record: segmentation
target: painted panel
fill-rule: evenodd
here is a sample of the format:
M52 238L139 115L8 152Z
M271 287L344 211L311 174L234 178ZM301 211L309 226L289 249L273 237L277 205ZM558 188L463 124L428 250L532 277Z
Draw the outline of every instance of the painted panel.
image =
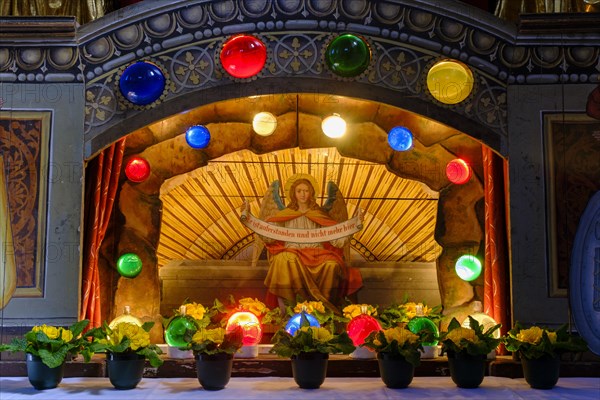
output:
M44 236L45 224L46 187L48 168L47 154L51 117L51 111L1 111L0 116L0 150L2 157L8 203L7 211L10 221L16 267L16 288L13 297L44 297L44 248L42 240Z
M546 149L549 242L549 296L554 297L567 297L567 292L570 260L573 242L579 221L588 202L594 193L600 189L600 122L583 114L564 114L546 114L544 118L545 145Z

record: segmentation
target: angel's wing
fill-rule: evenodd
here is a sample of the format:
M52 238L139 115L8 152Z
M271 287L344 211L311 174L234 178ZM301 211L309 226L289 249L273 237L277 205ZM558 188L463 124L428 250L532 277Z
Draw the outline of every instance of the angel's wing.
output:
M322 208L327 211L330 216L339 223L348 220L348 213L345 200L341 192L338 187L333 181L329 181L327 185L327 199ZM348 240L343 248L344 254L344 258L347 263L350 259L350 243Z
M327 199L323 207L329 214L332 218L338 222L343 222L348 220L348 214L345 200L341 192L338 187L333 181L329 181L327 185Z
M264 221L285 207L281 199L280 190L281 186L279 180L276 180L271 183L260 204L259 219ZM256 266L261 253L264 248L264 244L261 238L255 234L255 244L252 259L252 266Z

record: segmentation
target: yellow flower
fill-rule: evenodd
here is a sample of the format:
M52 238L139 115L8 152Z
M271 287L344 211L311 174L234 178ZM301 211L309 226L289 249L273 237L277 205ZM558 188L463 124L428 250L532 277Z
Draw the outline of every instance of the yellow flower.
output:
M186 308L186 315L190 316L195 319L198 320L202 320L206 311L205 307L201 304L200 304L194 302L185 304Z
M404 310L406 315L408 319L411 319L415 317L416 315L416 303L412 302L408 302L403 305Z
M532 328L522 330L516 335L516 339L522 342L533 344L537 344L541 342L543 331L544 330L536 326L530 327ZM554 335L554 339L556 339L556 335Z
M321 327L312 327L308 326L310 327L302 327L298 330L301 331L307 332L311 331L312 333L313 338L318 341L323 343L327 342L333 338L333 336L329 330L325 328Z
M449 332L446 337L448 339L458 346L463 338L464 339L472 343L476 343L480 340L476 335L475 331L473 329L461 327L458 327Z
M150 345L150 338L149 333L145 331L138 325L126 322L120 322L112 329L112 333L108 335L107 342L114 346L119 345L126 337L130 342L130 348L135 351Z
M40 331L44 333L48 336L49 339L58 339L60 336L60 332L58 328L53 326L48 326L44 324L45 325L39 326L34 326L32 329L33 332L37 332Z
M200 329L194 334L192 338L192 342L198 344L202 343L205 341L210 341L217 344L221 344L224 340L225 334L225 329L221 328L216 328L214 329Z
M397 340L399 346L403 345L407 342L410 344L414 344L418 340L418 336L408 330L401 327L396 327L394 328L387 329L383 331L385 338L390 344L393 340Z
M556 343L557 337L557 336L556 332L548 332L547 330L547 335L549 339L549 340L552 344Z
M71 331L67 329L61 329L61 339L66 342L70 342L73 338L73 335Z
M312 313L315 311L319 312L324 314L326 312L323 304L319 301L307 301L299 303L294 307L294 313L299 313L303 311L303 308L305 308L307 313Z
M377 316L377 310L373 306L365 304L353 304L345 307L342 311L345 318L351 319L359 315L364 314L373 316Z
M250 298L243 298L239 300L239 304L243 309L252 313L258 316L268 312L266 305L260 301L256 299Z

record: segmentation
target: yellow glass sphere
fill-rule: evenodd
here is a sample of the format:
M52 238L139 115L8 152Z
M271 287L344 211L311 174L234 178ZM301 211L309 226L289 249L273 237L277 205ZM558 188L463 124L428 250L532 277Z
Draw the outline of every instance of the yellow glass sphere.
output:
M124 308L123 314L113 319L109 324L109 328L113 329L115 328L117 324L124 322L130 323L138 326L142 326L143 325L142 321L138 318L131 314L130 306L125 305Z
M433 97L437 100L445 104L457 104L465 100L470 94L473 88L474 77L471 71L465 64L452 60L442 60L434 65L429 71L427 77L427 87Z

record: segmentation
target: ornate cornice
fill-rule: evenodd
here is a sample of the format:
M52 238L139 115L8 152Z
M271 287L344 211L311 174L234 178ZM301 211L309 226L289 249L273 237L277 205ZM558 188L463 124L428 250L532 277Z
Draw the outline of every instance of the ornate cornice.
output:
M316 82L345 82L390 92L423 104L435 104L434 109L451 109L455 114L501 136L499 142L506 141L506 86L518 84L593 83L599 82L600 58L600 35L596 30L588 32L549 29L548 33L538 32L540 23L521 23L521 29L490 14L456 1L433 2L424 0L403 1L333 0L328 1L296 0L235 1L211 0L161 0L138 3L81 27L62 45L54 39L51 45L37 45L29 39L4 41L0 45L0 81L19 82L86 82L86 142L118 123L160 103L166 103L187 94L261 80L287 79L291 80L310 79ZM423 87L426 72L431 64L444 57L462 61L472 69L476 79L474 92L467 101L455 106L446 106L432 99ZM259 36L268 47L267 67L254 79L236 80L229 77L220 66L218 54L221 45L230 35L244 32ZM150 60L162 67L168 79L167 90L158 102L148 107L137 107L121 98L117 87L119 75L127 65L138 59ZM341 78L329 72L322 61L324 47L332 37L344 31L362 35L370 44L374 53L372 62L367 72L353 79ZM241 91L240 95L259 94ZM566 17L558 15L562 25ZM417 113L428 107L422 105ZM587 16L585 24L592 24Z
M5 17L0 19L0 78L0 82L31 83L66 82L83 82L81 71L77 34L77 25L75 19L71 17Z

